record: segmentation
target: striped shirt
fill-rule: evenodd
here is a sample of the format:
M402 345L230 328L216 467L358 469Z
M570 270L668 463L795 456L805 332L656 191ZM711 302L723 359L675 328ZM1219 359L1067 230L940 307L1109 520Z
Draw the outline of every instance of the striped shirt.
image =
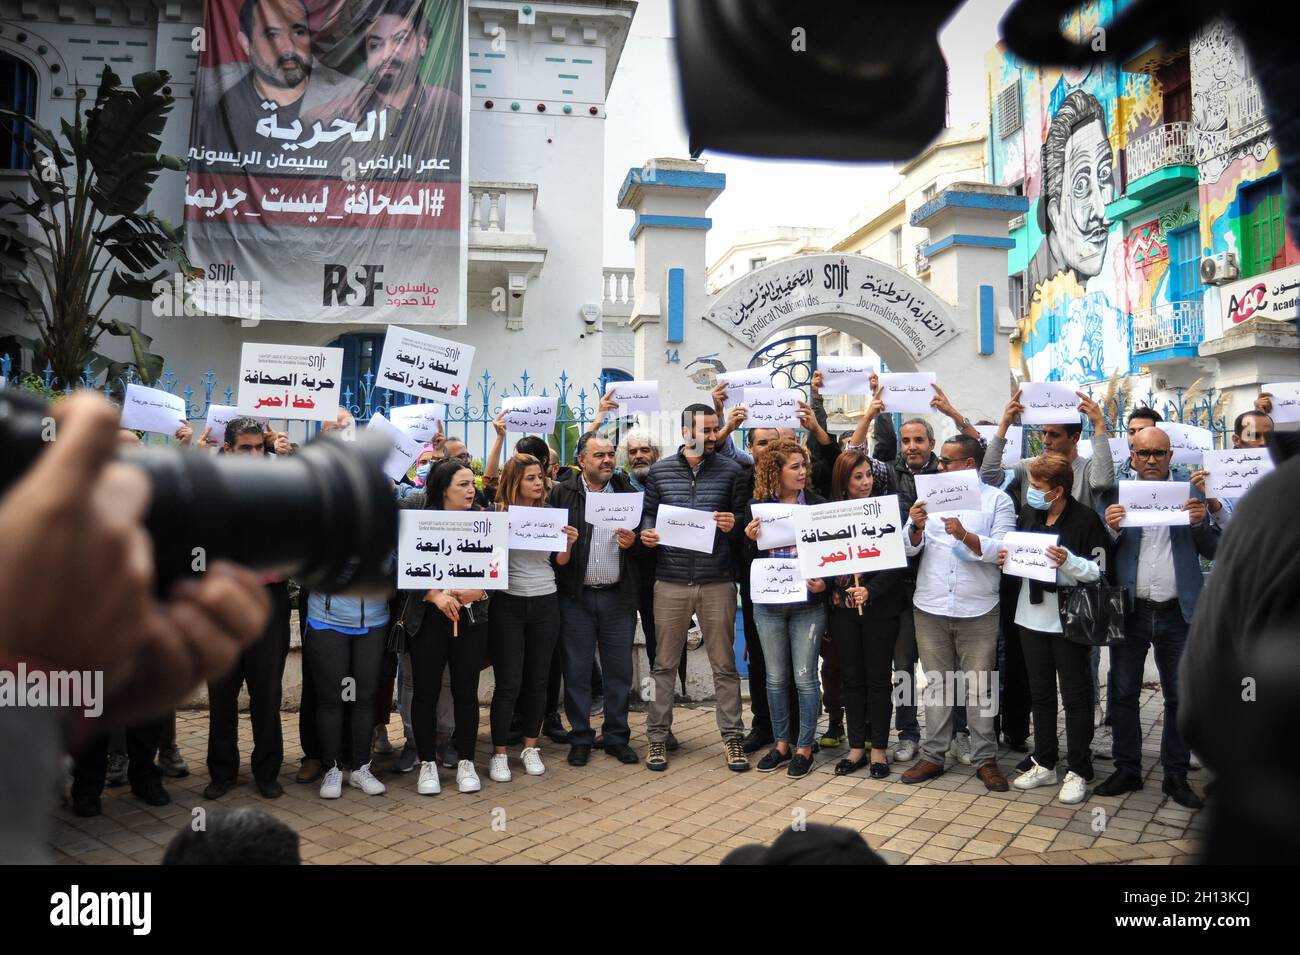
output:
M592 526L588 559L584 580L584 586L593 587L605 587L615 584L619 581L620 567L620 557L615 528ZM589 487L584 475L579 474L578 479L585 493L613 493L612 482L608 482L597 491Z

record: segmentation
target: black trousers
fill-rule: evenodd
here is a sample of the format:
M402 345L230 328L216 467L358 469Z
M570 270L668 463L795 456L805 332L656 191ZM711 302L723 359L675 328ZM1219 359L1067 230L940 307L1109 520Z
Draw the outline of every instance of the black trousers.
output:
M525 738L537 738L546 712L546 696L550 665L559 636L560 624L557 593L527 598L496 590L492 595L489 622L489 651L492 662L495 683L490 712L491 735L493 747L504 747L508 743L512 718L518 714L518 724Z
M1069 641L1059 634L1044 633L1020 627L1021 642L1027 667L1032 705L1034 736L1034 760L1045 769L1054 769L1058 760L1057 717L1057 682L1059 677L1061 702L1065 712L1068 769L1086 780L1094 778L1090 748L1093 737L1093 716L1090 647Z
M488 624L484 622L469 623L468 609L461 613L457 636L453 636L452 622L433 605L427 608L419 631L408 638L408 651L411 659L413 683L411 717L421 762L436 761L437 731L437 706L442 686L442 673L449 663L455 726L453 741L459 759L473 761L479 725L478 689L480 673L488 643Z
M151 779L161 779L162 773L156 762L160 741L165 733L166 719L125 728L125 743L128 760L128 780L133 790ZM83 794L99 796L105 787L110 737L110 733L102 733L90 740L75 758L72 788L74 797Z
M283 673L290 643L290 605L287 590L282 586L271 586L268 590L272 599L273 609L267 629L259 640L244 651L232 669L220 679L208 683L209 707L209 734L206 760L210 778L215 781L235 781L241 761L238 750L238 698L241 685L247 682L249 697L249 714L254 742L251 763L253 777L260 783L271 783L278 777L283 764L283 739L280 715Z
M337 763L356 769L368 763L373 730L373 710L375 691L386 648L388 626L371 627L364 635L347 635L334 630L309 628L304 639L304 662L311 668L314 685L316 722L321 761L327 768ZM350 719L345 725L345 712L351 710Z
M752 718L750 731L763 735L773 735L766 689L766 667L757 628L753 614L753 604L749 594L748 580L741 583L742 619L748 657L748 676ZM792 680L790 685L789 730L790 739L798 739L799 713L796 690Z
M1031 706L1029 682L1022 645L1020 629L1014 622L1015 611L1018 599L1020 578L1007 577L1000 591L1000 622L1003 645L1003 655L999 680L1001 699L995 728L1009 740L1017 742L1025 741L1029 739Z
M849 744L854 749L865 748L870 733L871 748L885 749L888 745L892 708L893 658L900 627L900 617L876 619L866 615L860 616L855 608L831 608L829 616L829 628L836 651L843 683L843 695Z

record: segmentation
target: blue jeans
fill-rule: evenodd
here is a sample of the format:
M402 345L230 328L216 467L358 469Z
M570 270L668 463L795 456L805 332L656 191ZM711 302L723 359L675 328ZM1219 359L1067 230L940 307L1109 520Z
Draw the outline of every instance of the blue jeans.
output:
M569 741L571 745L593 745L596 736L590 722L593 665L598 645L602 664L604 705L602 730L606 744L628 744L630 735L628 717L636 611L624 607L618 587L595 590L583 587L577 600L561 594L559 600L566 714L571 726Z
M792 678L797 692L799 712L799 733L796 748L811 748L815 737L820 708L820 696L817 670L820 645L825 632L827 615L824 603L818 601L793 604L754 604L754 615L766 666L766 690L775 741L789 742L790 718L788 692Z
M1177 715L1179 696L1179 667L1189 628L1176 601L1167 608L1157 609L1140 600L1126 619L1126 640L1110 649L1112 671L1115 675L1116 696L1111 706L1114 759L1117 768L1141 776L1141 731L1139 715L1139 698L1148 648L1154 648L1164 702L1164 720L1161 744L1161 761L1165 775L1185 775L1189 769L1189 751L1177 728Z

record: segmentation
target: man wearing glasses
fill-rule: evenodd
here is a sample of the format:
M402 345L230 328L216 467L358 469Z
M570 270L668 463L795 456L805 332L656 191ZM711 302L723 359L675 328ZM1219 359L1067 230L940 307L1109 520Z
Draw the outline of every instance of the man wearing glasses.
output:
M1192 495L1183 505L1189 516L1189 526L1121 527L1126 508L1111 502L1103 515L1115 541L1115 582L1125 588L1128 604L1125 641L1109 649L1116 696L1111 705L1116 771L1094 790L1098 796L1113 796L1142 789L1139 697L1148 648L1154 648L1165 708L1161 747L1164 793L1181 806L1198 810L1203 803L1186 781L1191 755L1178 730L1179 668L1191 620L1204 583L1199 558L1213 559L1222 530L1208 513L1203 493L1191 486ZM1139 430L1132 440L1130 466L1140 481L1169 481L1171 452L1168 435L1154 426Z

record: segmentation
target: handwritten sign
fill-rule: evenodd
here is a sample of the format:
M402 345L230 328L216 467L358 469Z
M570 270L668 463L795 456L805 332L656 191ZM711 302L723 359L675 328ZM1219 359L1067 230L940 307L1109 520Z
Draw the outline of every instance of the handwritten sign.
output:
M557 414L558 398L543 396L505 397L502 402L502 410L507 430L532 434L549 434L554 431Z
M563 552L568 548L568 541L562 529L567 523L568 511L562 508L529 507L511 505L507 512L509 527L509 547L513 549L552 552Z
M1023 439L1023 426L1013 425L1008 427L1005 440L1006 440L1002 458L1002 464L1004 468L1011 468L1022 459ZM996 436L999 427L995 425L974 425L976 430L986 443Z
M1245 495L1256 482L1275 468L1267 448L1253 448L1220 451L1209 450L1204 453L1204 466L1208 473L1206 480L1205 492L1208 497L1230 499L1240 498Z
M802 424L798 417L798 405L802 398L802 393L795 389L755 388L745 388L745 397L746 417L743 427L747 429L764 428L801 428Z
M1116 437L1106 439L1113 465L1117 466L1131 457L1131 451L1126 434ZM1077 447L1079 458L1090 459L1094 456L1091 439L1081 439Z
M610 387L610 397L619 404L619 414L626 415L641 412L652 412L660 410L658 380L644 380L613 383Z
M903 542L898 495L876 497L809 506L795 513L798 555L801 573L807 579L865 572L905 566L907 562Z
M455 403L463 399L475 351L473 346L390 325L387 331L380 363L376 375L376 385L410 394L424 399L446 403Z
M794 522L794 513L807 505L757 502L751 505L752 516L760 520L760 527L757 545L760 550L770 550L777 547L787 547L796 545L796 532Z
M134 384L127 384L121 414L121 428L143 431L171 436L183 425L187 424L187 409L185 399L162 390Z
M761 558L753 560L750 570L751 600L757 604L771 604L798 603L807 600L809 596L806 583L799 570L798 560L775 558Z
M718 384L726 389L726 397L724 401L724 414L729 413L732 408L744 403L745 389L750 387L765 388L773 388L771 372L764 368L755 368L731 372L720 372L717 376Z
M938 377L932 373L886 373L878 376L879 383L882 389L881 399L888 413L909 413L922 414L932 412L931 401L935 396L933 387Z
M950 514L961 510L982 511L982 504L979 475L974 469L925 475L916 474L917 501L925 501L928 515Z
M1058 535L1044 533L1013 531L1005 535L1001 544L1008 551L1003 568L1004 574L1055 584L1057 577L1057 565L1046 555L1046 548L1058 544Z
M608 493L589 493L585 495L585 519L588 524L594 526L635 530L639 528L643 509L644 492L631 492L621 493L612 492Z
M431 441L435 435L443 431L447 405L440 403L431 402L403 405L395 405L390 408L389 419L395 426L418 440L426 443Z
M659 533L660 545L712 554L717 528L712 512L662 504L657 509L655 530Z
M508 516L504 513L465 511L402 510L399 515L398 568L398 589L413 590L442 589L473 589L496 590L508 587Z
M1077 394L1078 386L1076 382L1025 382L1020 386L1021 402L1024 407L1021 417L1022 424L1080 424L1080 399Z
M1208 429L1176 423L1160 422L1155 426L1165 432L1169 439L1172 453L1171 464L1200 465L1205 451L1213 449L1213 434Z
M397 427L380 413L375 411L367 424L367 430L375 431L383 435L385 439L391 442L392 448L384 463L384 471L387 476L396 481L401 479L418 457L423 447L422 441Z
M263 343L244 343L241 352L240 380L237 405L241 412L288 419L335 421L340 404L341 374L344 349L339 348Z
M225 438L225 432L227 424L234 419L242 417L251 417L265 428L269 424L268 419L264 417L247 415L234 406L220 405L209 405L207 418L205 424L204 429L210 432L208 437L218 445L224 444Z
M1117 482L1118 492L1118 503L1127 510L1120 526L1127 527L1190 525L1190 514L1182 507L1192 496L1189 482L1163 481L1128 481L1122 480Z
M1272 394L1272 404L1273 410L1269 413L1275 423L1287 423L1300 421L1300 382L1279 382L1263 385L1260 392Z
M834 356L832 357L818 357L817 368L822 374L821 394L825 396L844 395L871 394L870 375L877 370L874 361L870 358L850 356Z

